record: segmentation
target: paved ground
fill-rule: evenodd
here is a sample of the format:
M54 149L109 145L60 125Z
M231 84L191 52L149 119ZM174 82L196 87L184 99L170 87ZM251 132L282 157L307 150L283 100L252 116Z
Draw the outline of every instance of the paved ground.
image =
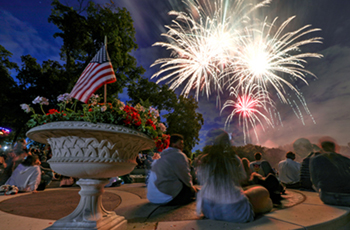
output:
M214 229L267 229L271 230L290 229L313 229L317 230L328 229L339 229L341 230L350 229L350 208L324 205L320 200L317 193L294 190L289 190L289 195L296 200L289 202L291 207L276 208L271 212L264 215L258 216L254 222L243 224L238 224L226 222L216 221L206 219L202 216L197 216L195 212L195 203L182 207L167 207L150 204L146 198L146 188L144 183L134 183L112 188L106 188L106 192L112 197L110 202L121 201L114 210L117 214L125 217L128 221L127 229L131 230L134 229L155 230L169 230L186 229L190 230L199 229L205 230ZM20 215L9 214L8 212L0 211L0 228L5 230L9 229L14 230L31 229L35 230L39 229L43 229L50 226L54 223L54 219L31 218ZM0 196L0 202L11 202L22 197L27 198L31 197L29 193L25 193L12 196ZM74 191L79 192L79 187L73 187L71 188L49 188L42 192L43 195L51 193L55 191ZM52 204L47 201L44 206L48 212ZM110 194L115 194L116 199ZM30 210L32 206L26 206Z

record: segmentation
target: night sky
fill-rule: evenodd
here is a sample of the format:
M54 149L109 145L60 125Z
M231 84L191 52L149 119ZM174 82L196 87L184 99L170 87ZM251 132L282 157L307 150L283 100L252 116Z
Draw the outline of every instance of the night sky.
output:
M276 102L276 106L279 112L283 125L277 125L264 131L258 126L257 129L260 140L259 144L252 136L252 143L272 147L288 144L300 137L306 137L316 144L321 136L328 136L334 138L340 145L347 145L350 141L350 50L350 0L273 0L269 7L259 12L264 15L273 18L277 16L282 21L293 15L297 16L291 25L290 31L311 23L312 28L319 28L323 30L311 35L323 37L323 44L306 46L311 51L324 55L323 59L307 59L306 69L314 73L317 79L307 75L309 85L297 84L305 99L312 116L307 115L301 105L300 107L304 122L296 116L290 106ZM53 38L53 34L58 31L55 25L48 23L48 18L51 12L51 1L47 0L38 1L30 0L0 0L0 44L13 54L11 60L20 64L20 56L29 54L37 59L39 64L48 59L59 61L59 50L63 40ZM157 59L167 54L161 47L151 47L156 41L166 41L160 34L165 31L164 25L169 25L172 18L166 13L173 9L179 9L181 1L169 0L115 0L118 6L125 7L131 14L136 32L136 39L139 49L133 53L137 60L138 65L143 66L146 70L145 76L150 77L158 70L158 66L149 69L149 66ZM202 148L208 130L215 128L223 128L226 118L225 113L220 117L220 110L216 105L215 98L200 97L198 112L203 114L205 122L200 133L201 142L195 149ZM237 118L228 132L232 132L234 143L238 145L243 145L243 134ZM60 1L74 7L75 1L65 1ZM94 0L95 3L103 4L110 1L100 0ZM120 95L122 99L125 95Z

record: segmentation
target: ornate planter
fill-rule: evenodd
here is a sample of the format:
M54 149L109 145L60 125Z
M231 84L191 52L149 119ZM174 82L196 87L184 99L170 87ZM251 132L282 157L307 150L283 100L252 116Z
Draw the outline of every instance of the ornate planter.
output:
M87 122L64 121L45 124L31 129L26 133L29 138L38 142L50 144L53 156L49 161L52 169L59 174L80 178L77 183L81 188L79 193L81 196L80 202L75 210L69 215L55 222L49 229L126 229L126 221L124 217L118 216L113 212L109 212L104 209L102 205L102 195L104 191L104 185L108 183L108 178L127 174L131 172L136 165L136 155L141 151L155 147L154 141L144 134L126 127L101 123L95 124Z

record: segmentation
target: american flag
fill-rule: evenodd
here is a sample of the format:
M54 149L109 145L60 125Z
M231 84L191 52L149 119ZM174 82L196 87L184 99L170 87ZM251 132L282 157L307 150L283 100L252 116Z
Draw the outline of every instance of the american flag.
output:
M87 103L92 94L102 86L102 85L112 83L116 81L116 77L109 57L105 46L103 46L91 61L88 66L87 66L78 80L70 94L72 97L77 99L85 103Z

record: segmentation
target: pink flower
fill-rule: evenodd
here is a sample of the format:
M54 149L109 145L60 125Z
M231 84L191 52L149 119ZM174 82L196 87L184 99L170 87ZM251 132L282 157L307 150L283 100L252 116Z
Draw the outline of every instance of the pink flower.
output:
M166 132L166 126L162 123L158 123L158 126L162 132Z
M27 113L31 112L30 111L30 109L29 105L25 104L22 104L20 105L23 110Z

